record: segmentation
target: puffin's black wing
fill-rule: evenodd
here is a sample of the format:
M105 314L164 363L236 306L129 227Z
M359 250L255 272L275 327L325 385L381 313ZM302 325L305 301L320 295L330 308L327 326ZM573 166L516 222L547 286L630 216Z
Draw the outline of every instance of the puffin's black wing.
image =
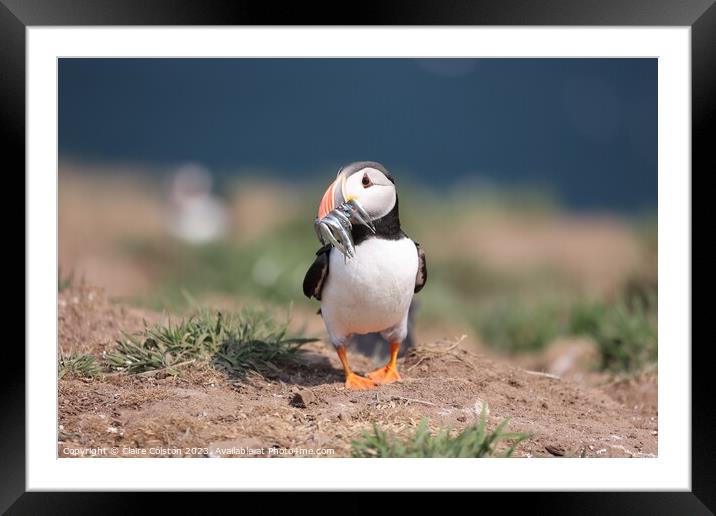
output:
M415 243L418 255L419 261L418 271L416 275L414 293L418 293L424 286L427 280L427 276L426 257L424 252L418 243Z
M329 271L329 254L332 246L329 244L323 247L316 252L316 257L306 274L303 283L303 291L307 298L314 297L319 300L321 299L321 292Z

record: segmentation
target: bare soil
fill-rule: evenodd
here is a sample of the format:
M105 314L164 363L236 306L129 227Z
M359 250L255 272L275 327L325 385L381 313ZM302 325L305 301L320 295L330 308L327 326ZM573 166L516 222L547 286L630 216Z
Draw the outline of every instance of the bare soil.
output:
M483 405L488 404L490 428L510 417L508 431L529 432L532 436L517 447L514 457L655 457L657 453L657 419L656 372L637 379L618 381L598 373L556 375L527 369L538 364L544 372L549 369L538 361L515 361L489 356L467 341L446 340L419 345L398 363L403 381L365 392L345 391L338 360L327 343L306 345L300 364L285 367L273 378L252 374L243 379L232 378L207 366L188 366L179 376L110 374L92 380L65 374L58 384L58 457L87 456L97 449L116 451L96 452L101 456L282 456L305 455L350 456L351 441L374 426L408 436L424 417L432 429L448 427L458 432L476 421ZM161 315L112 303L97 289L82 287L62 291L59 296L59 345L62 353L89 353L101 357L125 331L138 331L146 321L160 321ZM348 355L355 370L361 373L375 368L370 360L356 353ZM541 357L544 364L555 363L552 356ZM570 356L580 356L569 347Z

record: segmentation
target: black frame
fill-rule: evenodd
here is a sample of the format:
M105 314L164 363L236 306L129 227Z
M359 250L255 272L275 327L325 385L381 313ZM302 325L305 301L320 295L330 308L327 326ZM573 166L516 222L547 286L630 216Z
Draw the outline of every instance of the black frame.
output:
M322 5L297 2L279 7L270 2L177 0L0 0L0 135L6 144L5 157L12 156L23 170L25 165L25 27L30 26L55 25L494 25L585 25L690 26L692 31L692 169L701 169L701 175L716 170L716 163L707 134L713 134L716 109L716 6L712 0L457 0L442 3L433 0L367 1L349 5L342 2ZM641 512L652 514L709 514L716 506L715 442L709 431L716 421L716 414L707 382L710 365L706 357L710 339L692 345L692 492L606 493L535 493L528 496L530 509L543 508L547 513L613 514ZM0 381L0 510L16 514L75 513L123 513L146 504L145 496L120 494L52 493L25 493L25 369L4 369ZM18 355L6 363L25 364L23 349L7 340L3 352ZM179 501L185 507L185 496L163 495L163 503ZM525 498L510 494L512 500Z

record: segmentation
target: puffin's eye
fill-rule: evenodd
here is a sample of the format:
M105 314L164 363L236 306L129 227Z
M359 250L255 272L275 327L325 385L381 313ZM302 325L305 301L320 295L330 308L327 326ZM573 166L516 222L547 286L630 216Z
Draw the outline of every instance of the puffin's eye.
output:
M367 173L365 173L362 178L362 181L361 181L364 188L367 188L372 185L372 183Z

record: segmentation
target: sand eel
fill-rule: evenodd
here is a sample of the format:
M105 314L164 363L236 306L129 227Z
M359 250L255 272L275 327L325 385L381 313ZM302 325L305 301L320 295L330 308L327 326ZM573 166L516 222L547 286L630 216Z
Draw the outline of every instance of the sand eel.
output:
M401 229L398 207L398 198L393 178L383 165L375 162L356 162L342 168L323 196L315 223L317 235L324 245L316 254L316 258L306 274L303 284L304 295L321 301L321 313L332 345L335 347L345 372L345 386L349 389L372 389L378 384L392 383L400 379L397 369L397 356L402 342L407 334L408 312L414 294L422 290L427 278L425 254L418 244L409 238ZM390 344L390 358L387 364L363 377L351 371L346 354L346 343L352 334L381 333Z

